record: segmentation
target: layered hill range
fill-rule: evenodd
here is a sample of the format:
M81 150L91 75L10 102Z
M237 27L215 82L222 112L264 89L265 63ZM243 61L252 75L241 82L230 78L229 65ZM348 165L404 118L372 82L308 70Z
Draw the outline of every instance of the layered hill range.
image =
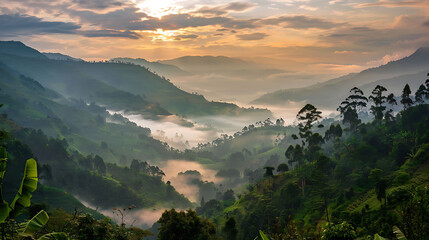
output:
M168 78L171 78L173 82L189 92L198 92L211 99L247 103L255 98L255 94L261 94L278 89L278 85L284 85L284 74L290 74L283 70L277 69L272 66L235 58L220 56L185 56L178 58L153 62L140 58L136 59L128 58L115 58L110 60L113 62L125 62L132 63L147 67L148 69ZM295 87L302 86L297 80ZM266 79L269 79L270 84L267 84Z
M20 42L10 41L0 43L0 61L12 69L39 82L45 87L56 91L66 97L76 98L106 106L114 110L126 110L154 116L171 115L171 114L191 116L224 115L230 116L251 115L255 113L271 116L268 110L249 109L241 108L233 104L207 101L202 95L193 94L183 91L164 78L139 65L107 62L99 62L93 63L82 61L60 54L43 54L38 51L27 46Z
M402 59L374 68L367 69L359 73L354 73L324 82L316 84L303 88L297 88L281 90L266 94L252 101L252 104L269 105L285 105L295 102L310 103L315 104L319 107L331 109L335 109L342 100L346 98L349 90L354 87L358 87L363 90L366 96L370 95L376 85L381 85L387 88L388 92L392 92L397 96L401 94L405 84L409 84L413 93L418 89L419 85L424 82L429 71L429 47L420 48L411 55Z
M147 160L153 162L161 161L173 157L173 153L168 145L153 138L149 128L139 126L120 115L111 112L122 112L130 114L137 114L152 121L170 122L185 128L195 128L194 123L188 119L202 117L210 119L215 115L260 120L271 116L271 112L263 109L245 109L229 103L207 101L202 95L190 94L178 88L166 79L150 72L147 68L132 64L104 62L87 62L60 54L44 54L18 41L0 42L0 103L4 104L2 111L22 126L41 130L50 136L63 138L67 140L71 148L86 154L97 154L103 157L106 161L119 163L121 159L125 164L133 159Z

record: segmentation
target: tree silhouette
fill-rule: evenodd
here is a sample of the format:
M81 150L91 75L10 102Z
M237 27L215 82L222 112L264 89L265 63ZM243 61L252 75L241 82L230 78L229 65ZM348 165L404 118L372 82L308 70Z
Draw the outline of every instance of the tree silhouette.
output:
M413 105L413 102L411 98L410 97L411 92L410 87L408 84L406 84L403 90L401 97L402 97L401 101L401 105L402 103L405 110Z
M279 164L277 168L277 172L281 172L281 173L289 171L289 168L287 164L286 163L283 163Z
M238 231L236 227L236 222L234 217L229 217L227 221L225 223L224 227L222 228L222 232L225 234L226 238L226 240L236 240L237 238Z
M312 135L312 131L311 130L313 123L322 118L321 116L321 112L317 110L317 108L310 104L307 104L298 112L297 117L298 121L300 121L299 126L298 124L299 130L299 134L300 136L308 141L310 136Z
M382 94L386 91L388 90L384 87L380 85L377 85L372 92L372 95L368 98L373 102L373 106L371 106L371 111L377 121L379 121L383 119L385 108L386 110L386 106L384 106L384 104L386 101L387 97Z
M274 175L273 172L275 169L274 167L266 166L268 167L264 167L264 168L266 171L264 175L266 177L270 177Z
M358 117L358 113L361 109L366 107L367 105L368 100L364 95L363 91L360 89L356 87L355 87L348 91L352 94L346 98L340 105L337 109L337 111L339 111L343 117L343 123L345 124L349 124L351 129L355 129L360 123L361 121Z
M394 117L393 112L393 106L398 104L393 93L392 93L388 95L386 100L391 106L391 108L390 109L386 111L385 116L386 121L389 122L393 121Z
M288 148L285 153L286 158L290 159L289 160L288 163L291 164L295 162L297 162L299 166L300 165L304 163L304 154L303 149L298 143L294 148L291 144Z
M425 98L428 98L429 94L428 90L424 84L421 84L417 91L416 90L415 97L415 101L419 103L423 103Z

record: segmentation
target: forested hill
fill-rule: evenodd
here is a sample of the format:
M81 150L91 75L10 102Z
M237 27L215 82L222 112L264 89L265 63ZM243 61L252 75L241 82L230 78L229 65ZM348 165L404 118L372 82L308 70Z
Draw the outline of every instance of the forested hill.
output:
M234 204L223 207L215 201L208 202L196 210L200 215L211 218L218 226L224 236L231 234L240 240L251 239L259 235L259 230L263 230L271 239L354 239L358 238L379 239L378 236L394 239L404 233L407 239L427 239L429 226L429 104L423 104L413 107L409 107L398 114L394 120L375 121L361 125L354 129L346 128L342 129L339 125L332 125L322 139L318 133L313 133L304 146L297 145L284 149L290 166L296 166L292 169L277 167L278 172L274 173L275 166L265 168L265 177L254 186L249 186L247 190Z
M64 138L69 142L69 147L85 154L97 154L101 156L108 162L118 162L122 159L122 165L129 165L132 159L151 160L155 161L171 157L170 148L161 142L152 138L150 134L150 129L140 127L119 115L110 115L106 109L94 104L89 105L80 100L67 100L60 94L43 86L35 80L19 74L3 64L0 64L0 102L5 105L0 110L20 125L26 127L43 130L48 136Z
M396 94L400 93L404 85L408 83L413 91L417 90L423 78L429 70L429 47L424 47L418 49L415 53L405 58L390 62L384 65L375 68L371 68L358 73L351 74L303 88L280 90L263 95L252 102L254 104L282 105L289 101L295 102L299 102L303 101L307 103L313 103L317 102L319 107L336 109L340 101L346 97L347 91L353 87L359 87L368 95L377 84L388 86L390 91Z
M52 60L36 50L26 46L20 42L0 42L0 61L9 67L39 82L44 86L60 93L67 97L71 97L101 104L113 109L127 110L156 115L176 114L190 116L221 115L233 116L259 114L266 118L272 114L267 110L241 108L233 104L218 102L209 102L203 96L188 93L179 89L166 79L155 74L143 67L131 64L104 62L92 63L88 62Z

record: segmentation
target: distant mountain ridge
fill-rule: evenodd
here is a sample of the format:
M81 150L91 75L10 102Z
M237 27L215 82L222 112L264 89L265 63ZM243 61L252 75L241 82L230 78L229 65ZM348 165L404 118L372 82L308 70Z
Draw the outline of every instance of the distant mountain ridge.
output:
M145 60L147 59L139 58L131 58L121 57L119 58L115 58L108 60L111 62L115 62L130 63L142 66L147 68L151 71L162 76L169 77L169 78L173 77L182 76L188 76L192 75L192 74L183 70L176 66L167 64L163 64L158 62L152 62Z
M47 57L40 52L35 49L27 47L26 45L19 41L0 41L0 53L5 54L10 54L23 57L27 57L43 59L48 59Z
M417 90L418 86L425 81L426 73L429 73L429 47L421 47L409 56L396 61L393 61L381 66L375 68L371 68L358 73L351 74L327 81L309 86L310 87L281 90L266 94L252 101L252 104L285 105L289 102L302 102L314 103L322 107L332 108L337 107L334 103L339 102L345 98L352 87L361 87L368 97L376 83L382 84L392 93L399 94L406 83L410 84L413 91Z
M209 102L203 96L188 93L178 88L167 80L155 74L140 66L127 64L102 62L95 63L83 62L51 60L38 51L18 42L8 42L0 41L0 60L11 68L38 81L43 85L54 90L67 97L71 97L97 103L111 108L115 110L127 110L139 113L157 115L165 115L174 114L190 116L225 115L235 116L258 113L264 116L260 118L272 116L268 110L256 109L245 109L233 104L218 102Z
M70 56L59 53L49 53L43 52L43 56L44 55L50 59L52 60L56 60L71 61L84 61L84 60L79 58L75 58Z

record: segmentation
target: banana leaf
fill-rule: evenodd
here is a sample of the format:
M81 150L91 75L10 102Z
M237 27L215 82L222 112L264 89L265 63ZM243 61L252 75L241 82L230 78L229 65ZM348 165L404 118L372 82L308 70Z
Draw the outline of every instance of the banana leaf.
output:
M35 191L37 188L38 179L37 174L37 162L33 159L29 159L26 164L23 177L22 182L17 194L14 199L10 205L10 208L13 210L9 213L11 218L16 218L16 216L20 215L23 209L31 205L30 201L32 196L31 193Z
M52 233L46 234L37 239L39 240L70 240L69 236L65 233L61 232L54 232Z
M407 240L407 239L402 231L395 225L394 227L393 225L393 231L395 235L398 240Z
M19 230L20 234L27 235L31 235L37 232L43 228L46 224L48 222L49 218L48 214L43 210L41 210L41 211L28 221L21 224L20 225Z
M263 240L269 240L269 239L260 229L259 232L262 239Z
M4 147L0 147L0 222L4 222L8 217L9 216L10 208L7 202L5 200L4 202L2 191L2 184L6 168L7 160L7 153Z

